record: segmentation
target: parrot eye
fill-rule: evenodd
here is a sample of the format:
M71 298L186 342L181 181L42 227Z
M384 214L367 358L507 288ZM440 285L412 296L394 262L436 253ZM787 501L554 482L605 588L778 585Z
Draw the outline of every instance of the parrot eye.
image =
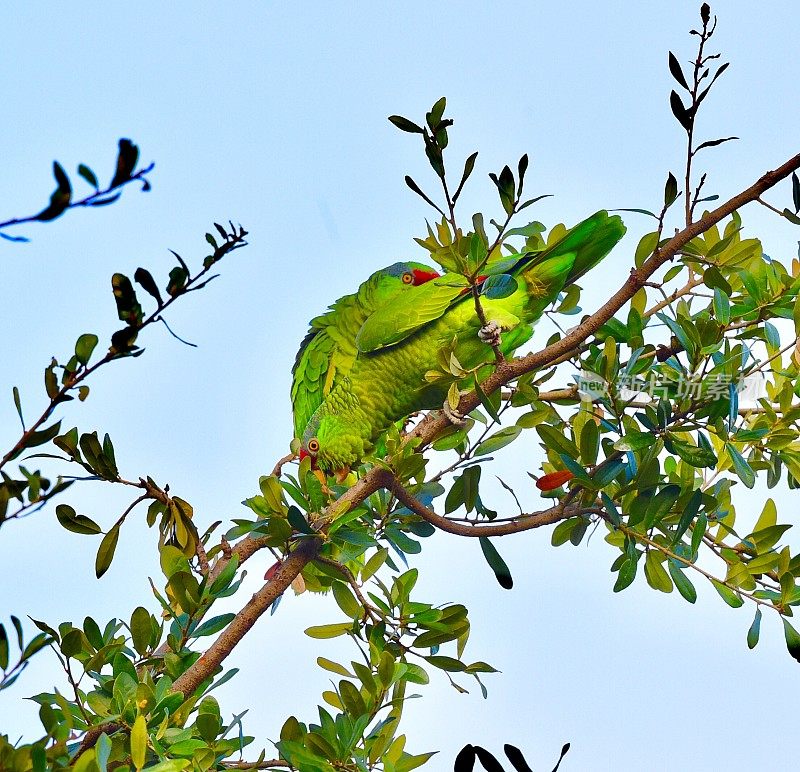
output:
M320 447L319 441L315 438L312 438L307 445L309 452L315 454L319 451Z
M409 285L414 283L414 276L411 272L407 272L402 275L401 280L403 284Z

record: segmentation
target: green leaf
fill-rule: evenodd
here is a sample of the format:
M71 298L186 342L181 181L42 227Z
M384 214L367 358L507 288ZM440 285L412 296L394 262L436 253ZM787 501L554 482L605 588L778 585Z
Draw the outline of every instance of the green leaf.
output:
M696 589L684 571L676 565L674 561L670 559L668 562L668 569L674 583L682 597L691 603L695 603L697 596Z
M669 444L667 449L672 451L684 461L692 466L699 468L712 468L716 466L718 459L712 449L708 447L697 446L673 436L668 435Z
M667 593L671 592L673 588L672 582L663 566L663 562L659 558L659 553L655 550L651 550L647 552L644 569L645 576L649 585L654 589Z
M513 586L513 580L507 565L494 546L487 537L481 536L479 540L483 555L494 572L498 582L504 589L510 590Z
M730 321L730 301L728 296L723 290L718 287L714 287L714 294L713 305L715 315L720 324L727 325Z
M696 489L687 503L684 508L675 532L673 536L672 545L674 546L679 543L683 535L696 516L702 501L702 490Z
M333 595L336 602L340 609L344 612L346 616L355 619L362 615L362 608L354 595L348 587L343 582L335 581L332 586Z
M774 501L772 498L768 498L765 503L761 513L753 529L753 533L756 533L764 529L777 525L777 509Z
M762 617L762 613L760 608L756 608L755 617L747 633L747 642L748 648L752 650L758 644L760 633L760 625Z
M492 300L505 298L513 294L517 289L517 282L515 278L508 274L496 274L488 277L483 283L481 289L481 294Z
M643 449L655 444L657 438L655 434L648 432L629 432L616 441L613 446L615 450L624 451L634 451Z
M23 427L23 430L25 425L21 406L20 395L18 387L14 386L12 389L13 401Z
M136 650L140 655L144 655L150 644L152 632L151 614L143 607L139 606L133 611L130 622L130 628L133 645Z
M77 340L75 346L75 355L79 362L83 365L87 364L99 340L98 336L90 333L87 333L80 336Z
M536 431L544 443L546 448L568 456L574 459L579 457L579 451L577 447L569 438L565 436L564 432L551 425L539 423L536 427Z
M318 665L324 669L343 676L353 678L353 674L348 671L344 666L336 662L320 656L317 660Z
M105 535L98 549L95 564L95 570L97 578L100 578L109 568L113 559L119 536L120 524L118 523L113 526Z
M130 735L131 759L137 770L144 766L146 758L148 744L147 725L144 715L139 715L134 722Z
M348 633L352 631L353 626L352 622L347 622L343 623L337 623L310 627L305 630L305 634L316 639L325 639L337 637Z
M56 508L56 515L59 522L65 529L78 534L94 535L102 532L101 527L91 519L82 515L78 515L71 506L64 504L59 504Z
M596 463L599 447L599 430L595 421L590 418L584 425L580 435L580 440L581 462L587 466L591 466Z
M744 601L740 595L732 590L726 585L715 579L710 579L713 585L725 602L733 608L737 608L743 605Z
M488 394L486 394L480 384L476 382L475 385L475 389L482 405L489 415L495 422L500 423L500 417L497 408Z
M637 568L637 560L631 557L627 557L620 566L616 582L613 588L613 592L619 592L629 586L635 579Z
M800 218L794 214L787 208L785 208L782 213L783 216L792 223L796 225L800 225Z
M675 504L680 496L682 491L679 485L669 484L662 488L653 498L650 502L647 509L645 520L645 527L649 529L659 523L661 519L667 515Z
M401 130L410 133L416 133L423 134L423 129L411 121L399 115L393 115L388 117L388 120L394 125Z
M379 570L386 560L388 556L388 548L380 548L377 552L370 557L361 571L361 578L362 582L366 581L374 575Z
M200 637L214 634L224 629L235 617L235 613L227 613L212 618L206 621L198 627L191 633L191 637Z
M664 197L664 204L667 208L672 205L678 196L678 188L677 181L674 175L670 172L665 186Z
M658 232L653 232L646 234L641 238L635 251L634 260L637 267L641 265L653 252L658 244Z
M796 661L800 662L800 635L784 616L782 618L787 648L790 654Z
M743 483L749 488L753 488L755 484L755 473L748 463L735 447L730 442L726 442L725 447L732 461L734 470Z
M107 768L107 764L109 760L112 748L112 743L107 734L104 731L99 737L95 745L96 758L95 760L99 768L100 772L106 772Z
M67 657L74 657L80 652L83 646L83 634L81 630L77 628L72 628L62 636L60 647L62 653Z
M700 514L695 523L692 529L691 544L691 554L694 558L698 553L699 548L706 531L708 523L707 518L705 514Z

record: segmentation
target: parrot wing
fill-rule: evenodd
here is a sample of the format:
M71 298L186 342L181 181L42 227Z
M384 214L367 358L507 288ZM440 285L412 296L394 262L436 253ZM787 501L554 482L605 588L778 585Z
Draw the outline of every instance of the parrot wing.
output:
M425 325L441 317L454 302L464 295L466 288L462 276L447 274L415 289L414 294L410 293L372 312L363 323L356 337L356 343L359 353L368 353L387 347L405 339Z
M346 373L352 365L353 356L348 357L343 353L335 340L324 327L316 327L312 326L302 343L296 357L292 372L291 400L294 419L295 436L301 436L311 417L332 389L337 373Z

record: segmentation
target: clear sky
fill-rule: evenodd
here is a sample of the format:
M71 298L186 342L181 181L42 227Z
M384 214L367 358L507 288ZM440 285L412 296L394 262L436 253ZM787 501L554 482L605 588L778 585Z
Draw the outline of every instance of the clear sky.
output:
M53 157L72 172L80 161L108 176L119 136L131 137L157 166L147 195L129 189L113 208L69 214L52 225L23 228L31 244L0 243L0 426L7 443L17 429L10 388L18 384L29 417L43 405L42 371L50 356L67 354L81 332L109 335L116 327L109 275L143 265L161 277L172 267L171 247L196 264L206 252L203 235L213 221L238 220L250 231L250 245L221 264L221 279L177 305L169 324L199 348L185 347L158 328L145 335L145 356L107 368L94 382L89 402L64 407L65 425L110 432L125 476L151 474L194 505L199 526L242 515L241 502L286 451L291 436L288 394L291 362L309 319L376 269L402 258L423 258L411 237L422 233L428 210L402 183L407 172L431 189L431 176L416 138L398 132L385 118L395 112L417 120L443 94L455 123L450 150L454 170L475 148L481 152L463 211L496 211L496 195L485 174L530 153L530 193L554 193L531 213L546 223L575 221L600 208L659 206L667 173L682 169L683 137L668 108L667 50L689 58L700 3L499 2L368 4L233 2L24 3L7 15L0 56L5 117L0 132L0 219L38 211L51 191ZM490 697L457 694L438 674L409 706L405 723L410 751L442 750L428 768L450 770L457 748L470 741L499 752L506 741L521 746L535 769L550 769L563 742L573 743L563 770L778 770L797 766L796 701L800 668L786 653L778 619L764 619L761 644L751 653L744 643L752 609L731 610L705 585L696 605L648 589L642 578L621 595L612 594L611 552L597 533L587 546L552 548L545 530L507 538L499 545L515 577L513 592L498 588L474 541L436 535L418 558L420 600L465 602L473 624L467 657L487 660L504 672L486 679ZM799 150L795 3L730 1L713 8L722 15L715 43L732 65L710 97L700 128L707 137L740 136L707 156L708 191L731 196ZM1 611L58 622L125 615L149 597L147 577L158 575L154 533L139 519L125 524L115 564L100 582L93 575L97 539L63 532L49 511L0 532ZM306 626L340 619L331 598L287 597L274 617L263 619L228 662L242 672L220 692L226 715L249 708L245 727L261 739L274 738L288 713L311 721L327 675L313 664L317 655L352 658L346 641L314 642L301 634ZM0 732L30 736L39 731L35 705L20 698L60 683L55 659L42 653L15 687L0 696ZM584 308L592 308L624 279L647 221L628 214L629 236L587 284ZM796 252L800 231L753 205L743 212L746 234L762 237L767 252L787 263ZM531 434L502 459L502 476L518 484L523 505L532 510L540 500L525 475L541 462L537 440ZM107 527L125 507L127 496L88 482L68 500ZM736 486L740 513L758 515L766 491ZM251 575L230 608L243 604L269 563L266 557L247 564ZM782 208L792 200L786 184L767 196ZM491 506L500 510L514 504L496 488ZM778 494L781 508L796 511L796 495Z

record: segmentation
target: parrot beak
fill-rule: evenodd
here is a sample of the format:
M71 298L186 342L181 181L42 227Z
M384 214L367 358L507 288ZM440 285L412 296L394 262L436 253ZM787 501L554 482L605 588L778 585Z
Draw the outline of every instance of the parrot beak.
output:
M301 448L298 455L298 459L300 463L307 457L311 459L311 470L317 470L317 462L316 457L311 454L305 449Z
M414 277L413 286L418 286L436 278L440 278L440 274L434 270L426 271L419 269L414 269L412 272Z

